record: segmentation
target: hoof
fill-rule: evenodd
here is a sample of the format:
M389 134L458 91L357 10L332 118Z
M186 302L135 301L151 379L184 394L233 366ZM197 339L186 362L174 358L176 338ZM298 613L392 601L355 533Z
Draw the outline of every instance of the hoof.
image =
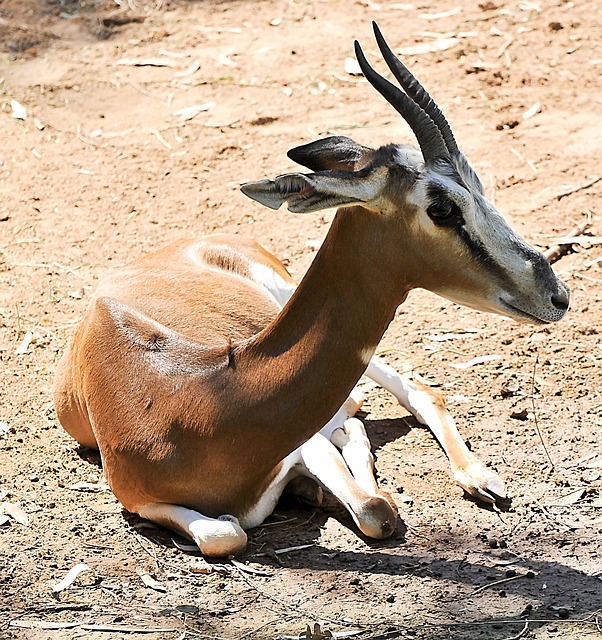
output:
M363 504L361 508L356 514L356 522L363 534L371 538L378 539L384 539L390 537L395 530L397 523L398 516L397 509L389 499L379 496L371 498Z
M469 464L462 468L456 470L454 474L454 480L469 494L474 498L482 502L490 504L496 504L503 503L508 501L507 495L504 483L499 476L485 467L480 461L476 461Z

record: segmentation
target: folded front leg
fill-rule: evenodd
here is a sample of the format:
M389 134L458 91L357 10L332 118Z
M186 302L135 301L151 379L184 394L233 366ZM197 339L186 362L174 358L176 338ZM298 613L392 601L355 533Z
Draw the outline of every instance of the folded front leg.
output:
M380 539L389 537L395 529L397 518L397 508L381 494L363 489L351 474L344 459L334 445L319 432L299 448L306 472L316 479L338 499L347 509L362 532L369 537Z
M507 497L504 484L498 475L486 468L482 462L469 451L444 403L441 394L425 385L408 379L402 376L390 366L372 359L366 371L366 375L393 394L404 407L409 411L423 424L428 426L444 450L450 462L455 481L472 496L480 500L492 504Z
M350 471L357 482L366 492L374 494L380 493L374 474L374 457L371 448L363 423L358 418L347 418L341 427L335 430L331 437L331 442L339 449Z

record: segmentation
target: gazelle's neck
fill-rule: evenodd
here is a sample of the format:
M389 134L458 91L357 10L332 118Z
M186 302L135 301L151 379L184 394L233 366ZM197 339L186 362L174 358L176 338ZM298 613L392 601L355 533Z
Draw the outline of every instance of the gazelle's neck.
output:
M364 371L382 336L409 288L383 272L388 262L379 249L387 246L385 225L379 224L378 215L356 207L339 211L321 248L295 293L277 318L249 344L235 354L244 369L253 372L256 397L269 398L273 406L286 409L273 414L287 417L285 423L280 425L283 435L287 432L287 425L295 425L294 441L287 443L292 448L303 442L328 421L340 406Z

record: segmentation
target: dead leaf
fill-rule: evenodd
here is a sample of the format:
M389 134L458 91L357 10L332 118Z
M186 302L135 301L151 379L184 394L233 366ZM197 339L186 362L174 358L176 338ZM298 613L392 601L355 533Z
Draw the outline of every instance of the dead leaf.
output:
M183 121L187 121L192 119L202 112L207 112L215 106L215 102L208 102L203 104L189 106L181 109L173 113L173 115L179 117Z
M454 333L452 332L440 334L431 334L427 336L428 339L434 341L438 342L442 342L450 340L470 338L474 337L480 333L478 330L464 330L466 331Z
M33 340L33 331L27 331L20 345L15 351L15 355L22 355L26 353L30 345Z
M95 624L80 624L80 629L99 632L126 634L140 633L138 634L155 634L162 633L160 634L174 633L179 630L175 628L160 628L138 627L115 626Z
M347 74L354 76L362 76L363 73L356 59L350 57L346 57L344 63L344 69Z
M0 506L1 510L8 515L14 520L20 524L25 526L29 526L29 520L28 516L22 508L18 505L8 502L3 502Z
M456 15L461 12L461 7L456 7L450 10L436 13L423 13L418 16L421 18L427 20L434 20L446 18Z
M236 68L237 64L228 57L228 55L224 54L217 58L218 62L223 65L232 68Z
M159 582L148 573L141 569L137 569L137 573L142 581L147 587L159 592L166 593L167 589L164 585Z
M12 111L12 117L15 119L24 121L27 117L27 109L22 104L17 101L13 99L10 103Z
M64 578L58 583L53 587L53 592L58 593L65 590L71 586L72 584L80 574L87 571L91 571L91 568L87 564L81 563L83 564L78 564L71 568Z
M237 568L245 573L262 576L267 576L269 577L273 575L273 573L262 570L256 569L240 562L235 559L230 560L231 564Z
M407 56L438 52L447 50L457 45L459 42L458 38L454 37L448 38L440 38L430 42L422 43L409 47L402 48L398 50L399 54Z
M68 622L62 623L38 620L10 620L9 626L15 628L46 630L55 630L68 629L77 627L82 623L78 622Z
M196 552L200 551L198 546L194 544L191 544L181 543L174 539L172 539L172 541L175 547L182 551L189 552Z
M98 492L109 491L110 489L109 485L105 483L90 483L81 481L65 487L70 490L86 492Z
M581 500L586 494L586 490L582 488L571 492L559 498L555 503L566 506L575 504Z
M514 419L521 420L525 421L529 419L529 414L527 410L528 409L522 409L517 411L511 412L510 417Z
M274 550L274 553L279 554L283 554L302 550L310 548L315 546L313 543L311 544L307 544L296 546L290 547Z
M173 51L165 49L160 49L159 51L159 55L171 58L182 59L190 56L189 55L188 53Z
M542 109L541 104L540 102L536 102L528 109L522 114L522 118L526 120L531 118L541 111Z
M173 77L180 78L184 77L195 74L199 70L201 66L198 60L194 62L186 69L175 73Z
M501 355L495 355L487 355L476 357L470 360L463 363L456 363L449 365L454 368L463 370L479 364L481 364L502 359Z

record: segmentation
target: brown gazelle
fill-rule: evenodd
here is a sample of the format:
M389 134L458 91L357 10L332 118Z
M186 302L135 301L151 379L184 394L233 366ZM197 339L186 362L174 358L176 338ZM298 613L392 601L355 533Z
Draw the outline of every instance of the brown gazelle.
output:
M192 538L206 555L238 554L246 545L245 529L259 525L272 511L285 486L315 502L325 486L344 504L363 533L378 539L392 534L397 518L396 504L375 483L370 447L361 422L353 417L361 401L353 389L364 372L392 393L435 434L449 458L456 481L473 496L492 503L505 494L503 482L468 451L438 395L371 358L396 310L412 288L423 287L461 304L534 323L560 321L569 306L569 289L557 279L544 257L515 234L484 195L482 185L458 147L446 119L421 85L392 53L375 24L376 42L403 91L373 71L356 42L356 53L365 77L409 123L421 148L391 144L374 150L342 137L327 138L289 151L290 157L314 173L293 173L243 186L243 193L275 210L286 202L290 211L304 213L339 207L324 244L297 288L283 265L256 243L232 236L216 236L178 243L140 259L109 276L101 284L57 372L55 401L58 417L65 429L82 444L99 449L108 483L125 508Z

